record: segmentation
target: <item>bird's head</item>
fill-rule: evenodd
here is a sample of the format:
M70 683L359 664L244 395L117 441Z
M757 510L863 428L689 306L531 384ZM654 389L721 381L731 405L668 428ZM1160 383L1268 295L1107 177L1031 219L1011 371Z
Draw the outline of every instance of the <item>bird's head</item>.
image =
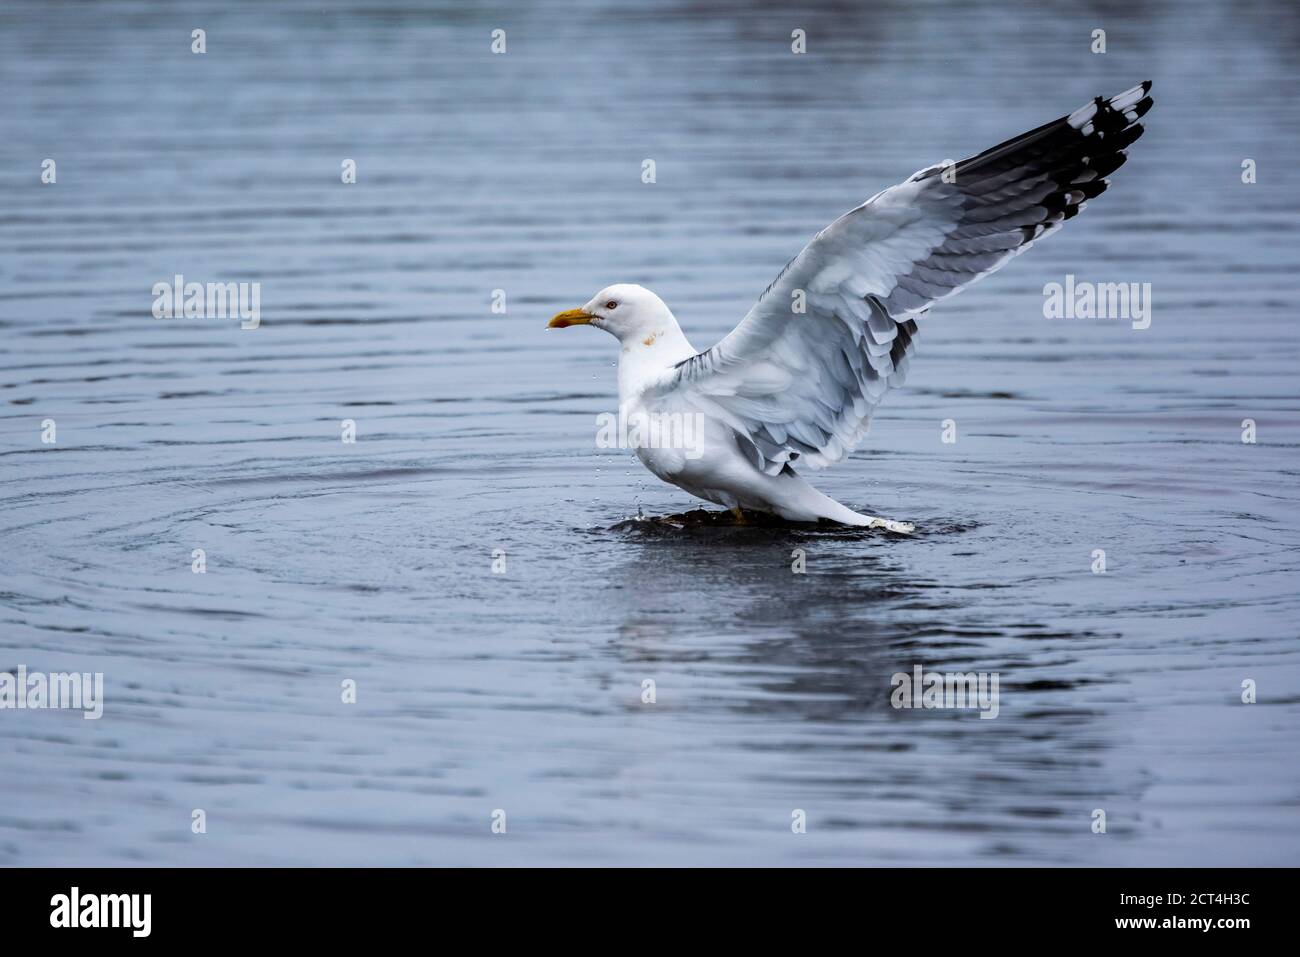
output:
M559 313L550 320L548 328L563 328L574 325L591 325L609 332L621 341L652 334L669 322L675 329L676 321L668 307L656 294L636 284L614 284L603 289L582 307Z

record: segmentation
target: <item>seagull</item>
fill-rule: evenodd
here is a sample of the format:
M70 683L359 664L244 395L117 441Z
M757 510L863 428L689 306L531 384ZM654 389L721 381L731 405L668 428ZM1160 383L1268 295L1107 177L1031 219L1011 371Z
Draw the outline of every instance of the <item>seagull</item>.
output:
M1144 129L1138 121L1153 105L1148 81L1108 99L1098 97L1078 110L964 160L933 165L880 192L827 226L780 272L739 324L713 347L700 353L690 344L669 307L656 294L636 284L608 285L583 306L554 315L549 328L590 325L612 334L619 342L618 380L621 421L690 423L693 428L635 429L629 443L649 472L695 496L730 509L743 524L746 509L795 522L829 521L909 535L915 526L856 512L813 488L795 469L823 469L848 455L866 435L871 418L886 393L904 383L920 322L933 305L996 270L1080 212L1088 200L1102 193Z

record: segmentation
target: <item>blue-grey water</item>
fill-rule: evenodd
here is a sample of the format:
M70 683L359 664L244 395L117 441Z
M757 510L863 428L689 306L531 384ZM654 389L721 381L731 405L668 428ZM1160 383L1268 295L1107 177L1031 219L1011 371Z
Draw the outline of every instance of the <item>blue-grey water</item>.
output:
M69 710L0 710L0 864L923 864L1300 864L1300 397L1300 171L1300 14L1283 3L696 3L299 3L5 3L0 24L0 670L103 672L104 716L95 722ZM596 448L596 414L616 410L615 344L594 329L545 330L546 319L614 281L641 282L663 295L699 348L725 334L801 244L838 214L925 164L965 156L1149 77L1157 104L1111 189L1061 232L924 319L908 385L888 398L863 448L814 482L854 508L918 523L913 539L838 529L675 527L629 518L677 514L701 504L646 474L628 451ZM915 667L1000 675L1000 712L892 709L890 676ZM1152 284L1152 323L1043 317L1044 285L1066 278ZM153 317L153 285L173 278L261 283L261 322Z

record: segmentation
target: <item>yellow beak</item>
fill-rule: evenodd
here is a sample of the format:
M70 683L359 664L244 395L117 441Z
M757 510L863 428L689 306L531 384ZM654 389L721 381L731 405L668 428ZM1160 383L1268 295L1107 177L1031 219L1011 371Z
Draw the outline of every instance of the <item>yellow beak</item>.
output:
M548 323L548 328L564 328L572 325L589 324L595 317L581 309L571 309L555 315Z

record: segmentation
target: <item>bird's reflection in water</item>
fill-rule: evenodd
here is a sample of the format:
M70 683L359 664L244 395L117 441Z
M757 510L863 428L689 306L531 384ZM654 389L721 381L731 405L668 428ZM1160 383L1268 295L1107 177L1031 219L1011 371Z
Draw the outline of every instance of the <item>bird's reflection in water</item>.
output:
M697 710L701 732L725 737L695 743L715 755L730 754L728 774L741 775L752 794L796 792L834 807L836 826L847 828L925 829L977 839L984 853L999 855L1041 854L1045 832L1072 843L1091 836L1089 813L1100 802L1130 800L1146 782L1107 765L1107 753L1116 743L1101 722L1097 698L1114 678L1079 681L1043 676L1073 663L1070 643L1094 644L1095 636L1051 631L1008 610L1002 620L992 619L986 590L959 590L915 572L904 539L860 530L790 526L774 522L742 528L705 516L622 523L609 531L633 542L631 560L610 570L611 600L621 605L622 623L609 648L622 667L650 676L681 722ZM892 675L911 672L916 664L928 671L998 674L1000 705L996 720L980 719L978 710L902 709L891 706ZM719 723L718 711L749 719ZM801 551L806 565L802 575L792 569ZM1108 830L1122 836L1128 828L1120 821Z

